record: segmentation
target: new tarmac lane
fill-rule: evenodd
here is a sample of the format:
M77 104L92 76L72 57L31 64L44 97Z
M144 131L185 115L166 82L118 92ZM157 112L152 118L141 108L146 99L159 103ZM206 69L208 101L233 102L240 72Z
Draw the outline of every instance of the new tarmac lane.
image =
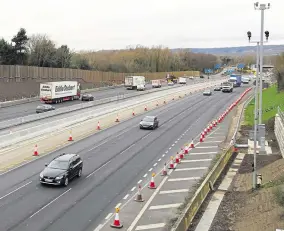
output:
M231 94L216 92L210 97L203 96L199 93L187 97L174 103L170 103L164 107L148 112L149 115L157 115L160 121L159 129L153 131L139 130L139 122L145 115L138 116L73 144L38 160L5 174L0 175L0 231L37 231L41 230L52 231L74 231L93 230L122 199L125 195L134 191L133 187L141 179L148 181L151 173L157 166L153 166L159 157L160 163L166 162L173 153L169 153L163 157L160 157L179 136L187 131L184 138L190 139L195 137L210 121L243 92L245 88L238 88ZM84 163L83 174L80 179L73 180L68 187L62 187L40 186L39 181L39 174L44 167L44 164L63 152L68 153L77 153L82 156ZM194 129L190 128L194 123Z

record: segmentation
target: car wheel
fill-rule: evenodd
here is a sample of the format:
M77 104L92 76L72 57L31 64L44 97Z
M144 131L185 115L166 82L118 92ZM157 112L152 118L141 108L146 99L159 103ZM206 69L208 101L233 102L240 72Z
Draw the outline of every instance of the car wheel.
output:
M82 173L82 169L83 168L79 169L77 176L80 177L81 177Z
M69 182L69 180L67 176L64 181L64 185L65 187L68 186Z

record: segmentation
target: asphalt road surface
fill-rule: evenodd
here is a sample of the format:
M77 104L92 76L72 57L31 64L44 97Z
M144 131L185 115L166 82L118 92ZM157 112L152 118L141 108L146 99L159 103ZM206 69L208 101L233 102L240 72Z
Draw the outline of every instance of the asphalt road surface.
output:
M33 114L36 114L35 110L38 105L43 104L39 101L35 101L35 102L26 103L18 105L8 107L4 108L0 108L0 121L8 120ZM95 100L117 96L121 96L129 94L135 92L134 90L127 90L126 88L122 87L118 87L118 88L102 90L103 91L98 91L90 92L95 98ZM68 101L58 104L54 104L55 108L60 108L69 106L81 103L84 103L80 100L77 100L73 101ZM202 81L202 79L197 79L199 80L188 80L189 83L193 82L197 83ZM146 86L146 90L152 88L151 84L147 84ZM167 85L168 84L163 84L162 87Z
M139 122L145 115L139 116L89 137L22 167L0 176L0 231L6 231L78 231L93 230L120 201L143 176L148 169L152 167L157 158L169 148L168 146L198 120L193 129L189 129L185 138L190 139L198 135L201 130L214 118L218 115L246 89L243 87L234 89L233 93L214 92L212 96L203 96L201 92L147 113L151 115L157 115L161 126L155 131L139 130ZM39 173L44 169L44 164L63 152L68 153L77 153L82 156L84 163L82 178L73 180L68 187L62 187L40 186L39 181ZM173 153L168 153L164 161L168 160Z

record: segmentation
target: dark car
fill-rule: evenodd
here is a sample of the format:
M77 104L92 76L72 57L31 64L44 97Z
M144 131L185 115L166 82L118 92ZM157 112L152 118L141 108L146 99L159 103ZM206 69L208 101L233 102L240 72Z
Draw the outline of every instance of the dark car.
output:
M159 122L156 116L146 116L145 118L141 120L140 125L140 129L153 129L158 128L159 124Z
M210 89L206 90L203 92L203 95L210 96L212 95L212 93Z
M41 113L49 111L55 110L55 107L54 107L50 105L46 105L45 104L37 106L36 111L36 113Z
M82 173L83 163L83 162L80 156L76 154L66 154L64 153L59 156L53 159L50 163L45 165L46 167L40 174L40 183L45 184L58 185L62 185L66 186L68 185L70 180L77 176L78 177L80 177Z
M200 75L200 78L204 78L204 76L202 75Z
M93 101L94 100L94 96L91 94L83 94L81 100L84 101Z
M222 90L221 86L218 86L214 88L214 91L221 91Z

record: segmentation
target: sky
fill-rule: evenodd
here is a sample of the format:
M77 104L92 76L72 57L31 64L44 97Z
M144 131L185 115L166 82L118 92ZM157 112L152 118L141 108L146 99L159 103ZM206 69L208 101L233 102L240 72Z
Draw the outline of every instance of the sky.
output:
M21 27L27 30L28 35L37 34L45 34L59 45L66 44L74 50L96 50L121 49L138 44L149 47L161 45L171 48L201 48L243 46L248 46L247 31L252 31L252 40L260 41L260 33L261 12L254 9L255 0L142 0L44 0L16 0L12 1L1 0L0 27L0 37L10 40ZM270 3L272 7L264 12L264 29L270 32L269 44L284 44L284 0L272 0L268 2L259 2L265 4Z

